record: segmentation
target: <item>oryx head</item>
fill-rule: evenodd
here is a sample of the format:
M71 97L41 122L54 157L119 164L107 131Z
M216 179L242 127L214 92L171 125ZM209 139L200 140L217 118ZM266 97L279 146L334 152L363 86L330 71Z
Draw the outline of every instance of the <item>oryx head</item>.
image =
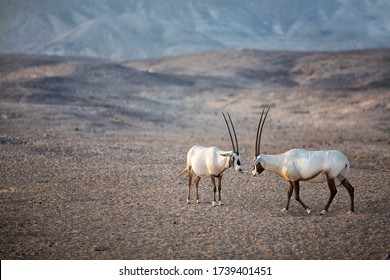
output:
M222 112L224 118L228 129L232 145L233 150L230 152L224 153L220 155L223 156L227 156L231 158L233 165L234 169L238 172L243 172L243 169L241 165L237 138L234 126L229 113L227 113L234 135L236 145L234 145L233 139L229 125L224 113Z
M260 146L262 131L264 124L265 121L270 108L269 106L267 109L267 111L264 107L258 124L256 139L255 146L255 154L254 159L255 167L253 171L252 172L253 176L256 176L257 174L261 174L264 170L263 166L261 165L260 158ZM264 119L263 121L263 117L264 115Z

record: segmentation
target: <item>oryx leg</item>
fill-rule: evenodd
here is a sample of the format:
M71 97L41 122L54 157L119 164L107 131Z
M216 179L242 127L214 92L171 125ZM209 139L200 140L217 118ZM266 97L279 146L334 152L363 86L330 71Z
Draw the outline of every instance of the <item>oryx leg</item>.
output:
M328 178L327 181L329 188L330 192L330 196L328 202L325 207L323 211L319 214L321 215L325 215L328 210L328 209L334 198L337 193L337 190L335 184L335 179L333 178Z
M190 201L190 195L191 189L192 177L192 173L191 168L188 173L188 189L187 202L189 205Z
M291 197L293 192L294 186L293 188L293 183L289 181L289 189L287 195L287 200L285 208L284 208L280 211L284 212L288 211Z
M216 206L216 189L215 180L215 176L213 175L210 176L212 184L213 195L213 199L212 206Z
M199 199L198 188L199 182L201 178L202 177L196 176L195 180L194 181L196 192L196 202L199 203Z
M309 215L311 211L307 205L303 203L304 202L300 199L299 192L300 190L299 181L294 181L296 182L292 182L294 189L295 194L295 198L304 208L307 212Z
M347 179L346 179L341 182L345 188L346 188L349 193L350 197L350 212L354 212L354 189L352 185L351 185Z
M221 185L222 175L220 175L216 178L218 178L218 193L219 205L223 205L221 197Z

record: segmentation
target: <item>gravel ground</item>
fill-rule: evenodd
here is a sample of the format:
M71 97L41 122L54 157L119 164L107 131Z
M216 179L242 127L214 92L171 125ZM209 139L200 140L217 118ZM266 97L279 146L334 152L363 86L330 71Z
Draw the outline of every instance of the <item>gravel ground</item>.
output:
M58 59L42 57L0 57L0 201L0 259L387 259L390 252L390 212L389 207L390 187L390 159L389 51L376 51L341 53L267 53L244 50L221 53L206 53L163 60L119 63ZM301 183L301 199L313 209L310 215L293 199L287 214L280 211L285 205L288 183L267 171L256 177L251 176L254 141L259 114L264 106L271 106L262 141L262 152L276 154L291 148L304 148L312 150L338 149L347 155L351 163L350 181L355 188L355 213L349 215L349 196L344 187L340 187L327 215L319 216L330 195L327 184ZM210 180L202 179L200 185L200 203L186 204L187 177L176 177L185 166L187 152L195 143L230 150L230 141L220 110L229 111L235 124L245 170L242 175L230 169L224 172L222 183L223 206L211 207L212 193Z

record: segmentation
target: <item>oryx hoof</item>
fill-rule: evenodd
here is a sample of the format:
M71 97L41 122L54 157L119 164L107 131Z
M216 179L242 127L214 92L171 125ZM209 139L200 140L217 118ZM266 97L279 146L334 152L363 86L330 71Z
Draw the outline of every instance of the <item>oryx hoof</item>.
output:
M307 208L306 211L309 215L311 211L311 209Z
M196 202L198 205L200 203L199 199L197 199Z
M216 201L213 201L212 204L213 207L217 205Z
M326 210L322 210L320 213L320 215L324 215L328 212Z
M285 208L284 208L280 211L283 212L287 212L289 211Z
M347 212L348 215L351 215L355 213L355 212L350 210L350 211Z
M219 201L219 205L222 206L223 204L223 202L221 201Z
M191 200L189 199L187 199L187 204L191 204Z

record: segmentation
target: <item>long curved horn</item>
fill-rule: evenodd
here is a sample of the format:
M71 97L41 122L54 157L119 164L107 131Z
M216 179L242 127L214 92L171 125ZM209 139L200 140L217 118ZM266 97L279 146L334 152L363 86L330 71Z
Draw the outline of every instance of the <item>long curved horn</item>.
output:
M229 133L232 145L233 151L236 151L235 148L232 136L231 131L226 118L224 113L222 111L223 116L225 120L225 122L227 126Z
M255 150L255 156L256 158L259 154L259 132L262 121L263 116L265 108L264 107L258 124L256 135Z
M233 131L234 136L235 138L236 148L235 152L239 153L238 141L237 138L234 126L229 113L227 112L229 118Z
M260 155L260 147L262 132L265 121L267 116L270 109L270 107L268 107L267 111L265 113L264 118L261 124L261 128L260 125L260 123L262 119L263 115L265 109L264 108L262 114L258 127L258 134L257 151L257 155L254 156L258 156L259 153ZM260 133L259 130L259 126L260 128Z

